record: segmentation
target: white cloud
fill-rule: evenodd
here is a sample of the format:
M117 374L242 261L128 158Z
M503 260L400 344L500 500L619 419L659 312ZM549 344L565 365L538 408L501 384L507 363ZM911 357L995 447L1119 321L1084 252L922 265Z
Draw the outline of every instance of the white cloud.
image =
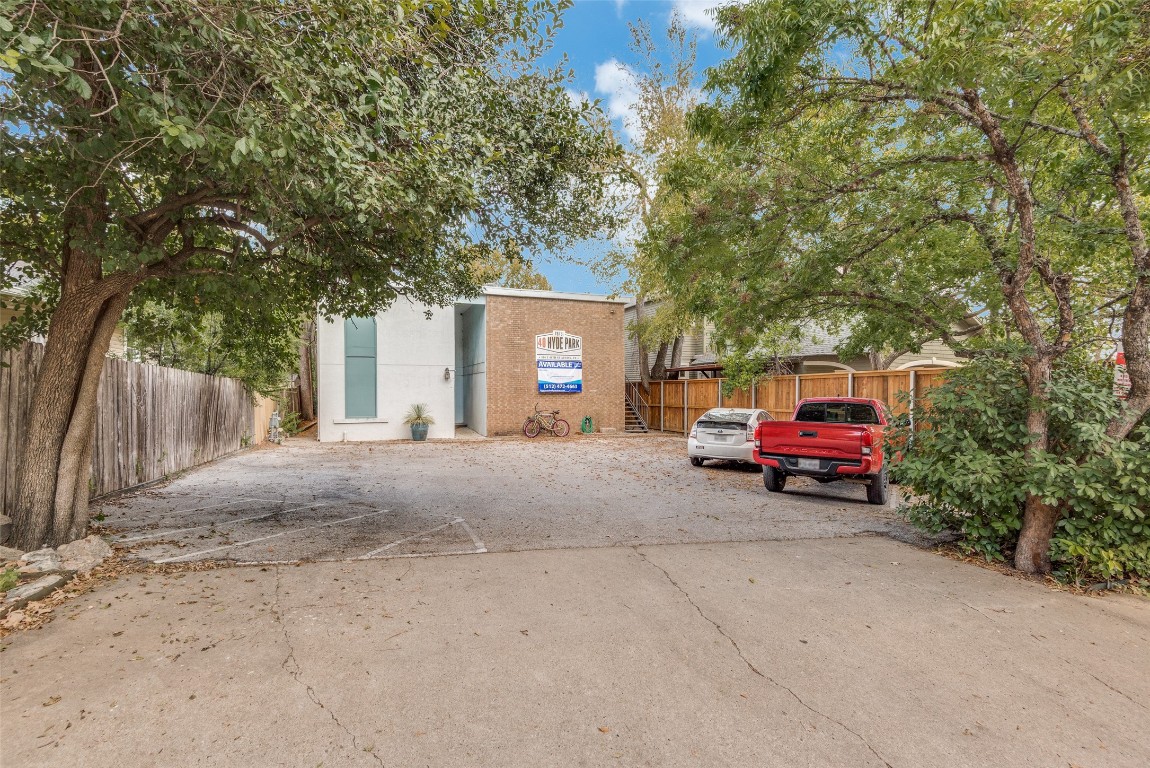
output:
M701 28L705 30L713 30L715 26L713 10L718 7L725 5L740 4L746 0L673 0L673 9L680 14L687 25Z
M627 1L628 0L615 0L615 5L616 9L617 17L621 17L623 8Z
M613 58L596 66L595 73L595 92L606 96L607 110L609 117L622 121L624 132L633 141L637 140L640 133L635 107L639 99L639 89L636 76L631 70L616 59Z

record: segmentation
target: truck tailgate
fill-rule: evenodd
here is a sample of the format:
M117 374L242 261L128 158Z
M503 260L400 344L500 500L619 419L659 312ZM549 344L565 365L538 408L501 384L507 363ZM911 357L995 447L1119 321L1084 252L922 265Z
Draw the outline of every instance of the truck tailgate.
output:
M849 460L859 460L861 456L862 436L868 429L866 425L784 421L762 422L759 433L761 454L775 454Z

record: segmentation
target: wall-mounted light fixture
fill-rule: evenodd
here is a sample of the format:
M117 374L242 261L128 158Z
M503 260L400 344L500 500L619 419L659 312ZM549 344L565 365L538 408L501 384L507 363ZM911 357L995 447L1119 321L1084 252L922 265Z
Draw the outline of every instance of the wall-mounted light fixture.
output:
M444 380L448 382L451 378L451 369L447 366L444 371Z

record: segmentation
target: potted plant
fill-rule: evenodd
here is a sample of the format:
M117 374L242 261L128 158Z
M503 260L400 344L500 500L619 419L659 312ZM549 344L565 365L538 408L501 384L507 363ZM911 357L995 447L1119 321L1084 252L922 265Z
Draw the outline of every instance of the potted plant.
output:
M404 419L404 423L410 426L413 440L418 441L422 441L426 440L429 426L434 424L434 419L429 415L427 404L414 404L410 408Z

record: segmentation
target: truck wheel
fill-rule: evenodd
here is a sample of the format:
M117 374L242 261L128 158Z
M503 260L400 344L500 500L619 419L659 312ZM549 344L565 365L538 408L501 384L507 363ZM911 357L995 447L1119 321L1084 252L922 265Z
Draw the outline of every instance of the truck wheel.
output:
M786 483L786 475L779 470L768 465L763 465L763 480L765 488L771 492L780 492L784 490Z
M697 467L701 467L704 463L704 459L700 457L690 457L690 462L693 466Z
M878 474L870 476L870 482L867 486L867 498L869 503L876 505L886 505L890 497L890 493L888 473L885 465Z

